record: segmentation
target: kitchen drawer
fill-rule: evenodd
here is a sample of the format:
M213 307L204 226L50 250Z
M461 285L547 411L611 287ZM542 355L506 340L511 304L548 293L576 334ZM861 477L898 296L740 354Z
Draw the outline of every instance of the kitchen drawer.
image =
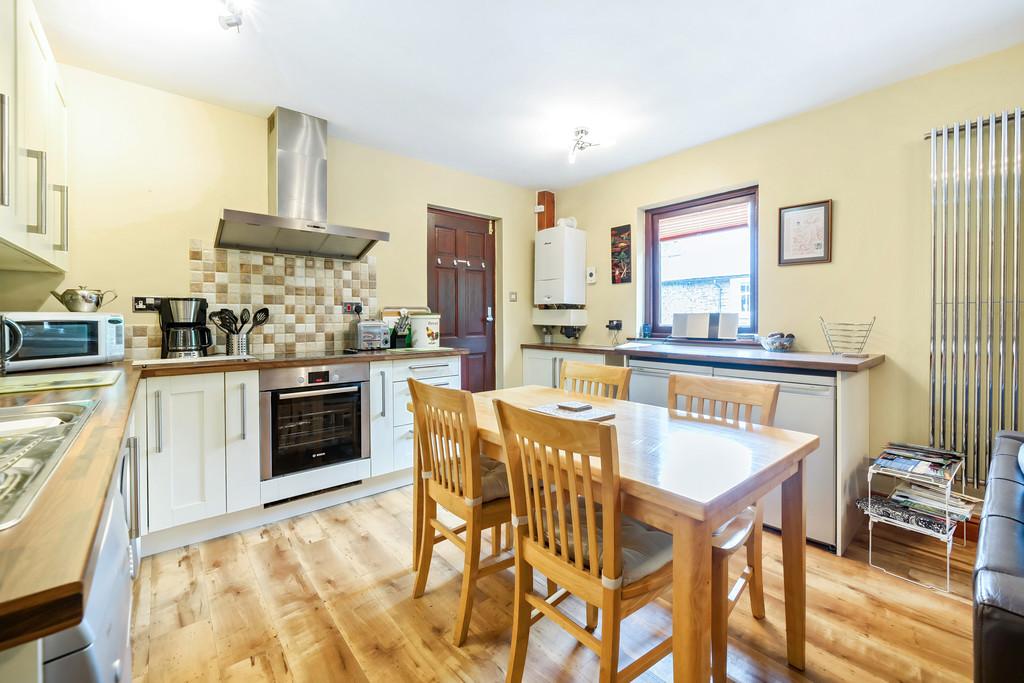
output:
M396 427L394 431L394 467L395 471L411 468L413 465L414 449L414 431L412 425Z
M393 362L393 381L398 382L403 382L410 377L420 380L456 375L460 375L461 361L461 356L451 356L447 357L423 358L412 360Z
M412 425L413 419L412 412L407 409L411 398L408 381L394 382L394 426ZM461 388L460 375L427 379L415 378L431 385L457 389Z

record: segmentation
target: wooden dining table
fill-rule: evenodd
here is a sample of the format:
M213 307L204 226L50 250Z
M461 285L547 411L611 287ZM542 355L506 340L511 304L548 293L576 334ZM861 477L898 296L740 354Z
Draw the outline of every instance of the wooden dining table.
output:
M781 485L782 525L787 661L792 667L802 670L805 664L805 598L806 590L804 476L803 460L820 445L816 435L704 416L633 402L588 396L587 402L615 413L610 421L617 429L623 513L673 535L672 634L674 681L707 682L710 675L712 533L741 511ZM526 408L563 401L567 395L559 389L537 386L523 386L474 394L477 422L483 453L499 461L506 460L492 403L496 398Z

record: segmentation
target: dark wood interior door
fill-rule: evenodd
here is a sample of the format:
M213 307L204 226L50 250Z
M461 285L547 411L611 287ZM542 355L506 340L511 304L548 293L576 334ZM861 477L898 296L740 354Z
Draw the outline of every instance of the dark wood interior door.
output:
M462 356L462 388L474 392L495 389L495 337L494 333L495 293L495 252L492 221L482 218L433 209L428 209L428 304L433 311L440 314L441 346L468 348L469 354Z

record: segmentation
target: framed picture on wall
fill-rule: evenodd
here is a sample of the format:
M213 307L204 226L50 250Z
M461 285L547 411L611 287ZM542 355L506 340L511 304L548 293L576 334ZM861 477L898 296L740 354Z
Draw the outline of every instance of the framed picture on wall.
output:
M611 228L611 278L612 284L631 283L632 274L631 253L631 225L625 225Z
M792 265L810 263L826 263L831 261L831 239L832 199L818 202L779 208L779 265Z

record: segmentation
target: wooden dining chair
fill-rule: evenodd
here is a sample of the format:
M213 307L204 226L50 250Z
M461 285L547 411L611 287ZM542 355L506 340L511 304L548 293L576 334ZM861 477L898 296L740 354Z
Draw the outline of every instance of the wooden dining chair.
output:
M504 464L480 455L474 402L470 392L431 386L410 378L408 382L412 399L420 466L422 509L419 515L419 550L416 554L416 575L413 597L418 599L424 593L435 544L448 539L465 554L461 594L453 637L456 646L461 646L467 637L477 579L510 567L514 559L506 555L493 555L482 562L480 558L483 531L489 528L497 534L501 525L510 521L511 511L508 481ZM437 518L438 504L464 522L450 529ZM457 535L464 532L465 540Z
M586 363L566 360L562 362L559 383L559 387L570 393L586 396L594 396L628 400L629 386L632 368Z
M763 508L759 501L714 531L712 541L712 679L717 682L727 680L728 617L745 589L749 589L751 611L756 620L765 618L762 562ZM779 383L671 373L669 377L668 408L740 422L773 426L780 387ZM734 585L729 585L729 560L739 549L746 547L747 563Z
M522 681L531 625L546 615L600 657L600 682L630 681L671 652L671 637L662 641L620 671L618 667L621 621L670 588L672 576L672 537L622 514L616 430L613 425L547 416L495 400L495 409L507 458L512 500L516 571L512 642L506 682ZM557 607L570 594L601 610L600 639ZM534 569L561 587L552 595L543 595L533 590Z

